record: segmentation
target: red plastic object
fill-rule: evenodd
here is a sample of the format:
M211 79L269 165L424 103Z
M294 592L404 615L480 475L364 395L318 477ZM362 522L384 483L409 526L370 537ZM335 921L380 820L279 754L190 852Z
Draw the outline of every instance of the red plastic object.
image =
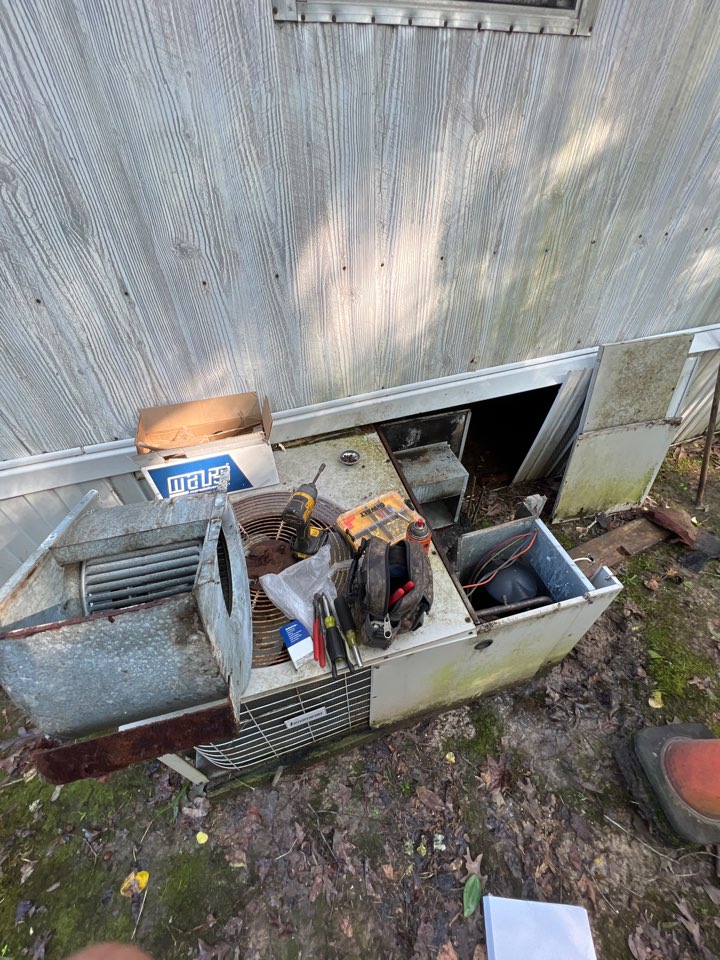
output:
M679 737L669 740L664 746L661 756L661 767L666 778L680 798L697 813L707 817L720 818L720 739L696 739Z
M414 581L408 581L404 586L397 589L390 597L388 603L388 609L392 608L404 595L414 588Z

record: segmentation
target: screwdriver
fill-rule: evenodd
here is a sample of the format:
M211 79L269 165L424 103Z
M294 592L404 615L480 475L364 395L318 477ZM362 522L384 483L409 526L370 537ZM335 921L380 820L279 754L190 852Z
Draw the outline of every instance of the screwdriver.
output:
M350 652L353 656L358 667L363 668L363 662L357 642L357 635L356 628L350 608L345 598L339 596L335 601L335 610L340 628L344 636Z
M337 678L337 666L345 663L350 671L354 673L354 667L347 657L341 634L332 615L327 597L323 593L322 602L324 609L325 641L328 657L331 663L332 677Z

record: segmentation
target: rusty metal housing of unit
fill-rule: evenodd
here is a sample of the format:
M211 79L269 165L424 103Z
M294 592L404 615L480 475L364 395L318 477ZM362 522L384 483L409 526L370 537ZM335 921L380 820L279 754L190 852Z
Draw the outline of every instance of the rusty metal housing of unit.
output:
M96 494L92 490L32 555L0 592L0 682L45 733L63 737L83 735L171 712L184 710L229 696L236 717L241 695L249 679L252 656L250 605L245 559L239 531L224 488L168 501L159 501L93 510Z

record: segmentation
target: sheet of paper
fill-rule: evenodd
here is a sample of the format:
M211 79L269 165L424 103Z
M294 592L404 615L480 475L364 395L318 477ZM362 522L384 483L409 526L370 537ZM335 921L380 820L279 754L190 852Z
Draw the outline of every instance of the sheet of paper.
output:
M577 906L536 902L485 896L484 903L488 960L566 960L597 960L586 909Z

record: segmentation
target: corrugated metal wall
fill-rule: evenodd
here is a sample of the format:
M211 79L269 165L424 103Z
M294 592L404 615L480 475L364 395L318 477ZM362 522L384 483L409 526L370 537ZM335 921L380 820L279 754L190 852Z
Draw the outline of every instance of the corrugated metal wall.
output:
M140 502L147 499L144 483L136 480L133 473L104 480L75 484L11 499L0 501L0 585L4 583L89 490L95 489L99 492L99 506L115 506L122 503Z
M678 442L698 436L707 430L710 408L720 361L720 351L708 351L697 358L695 369L680 407L679 413L684 419L673 442Z
M592 39L364 25L273 24L270 0L59 0L53 3L13 0L0 17L0 376L4 386L0 426L0 459L132 435L138 407L256 387L278 410L620 339L697 326L717 320L719 266L720 4L691 0L602 0Z

